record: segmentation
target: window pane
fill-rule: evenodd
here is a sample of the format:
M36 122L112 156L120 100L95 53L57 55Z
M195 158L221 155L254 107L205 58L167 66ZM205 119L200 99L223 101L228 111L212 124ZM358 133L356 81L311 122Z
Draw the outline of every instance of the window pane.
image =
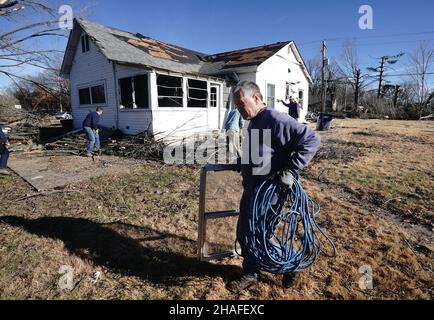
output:
M188 107L193 107L206 108L207 106L207 99L208 95L207 88L207 82L205 81L196 80L192 79L188 79Z
M85 37L83 36L81 38L81 42L82 52L83 54L86 50L85 45Z
M89 37L86 33L85 39L86 47L86 51L89 51Z
M303 90L299 90L299 99L303 99L303 92L304 94Z
M91 86L92 104L102 104L106 102L105 99L105 94L104 85L101 85L92 87Z
M274 108L275 94L275 86L272 84L267 84L267 106L272 107Z
M119 80L121 93L121 105L125 108L133 108L132 88L131 79L132 78L125 78Z
M157 77L158 96L159 102L159 107L183 107L183 101L182 78L178 77L158 74Z
M216 107L217 105L217 88L215 87L211 87L210 90L210 106L212 107Z
M84 89L79 89L79 101L80 105L82 105L91 104L90 93L90 92L89 88L82 88Z
M147 75L141 75L134 77L135 102L136 106L139 108L148 108L148 79Z

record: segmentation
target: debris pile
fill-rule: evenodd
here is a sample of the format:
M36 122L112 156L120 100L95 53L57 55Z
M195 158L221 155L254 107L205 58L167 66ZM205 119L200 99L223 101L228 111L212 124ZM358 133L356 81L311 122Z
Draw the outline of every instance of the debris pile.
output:
M76 135L67 136L63 138L56 141L50 143L46 143L44 147L45 153L48 155L78 155L83 154L86 148L87 142L85 134L74 134Z
M134 136L127 136L119 140L110 139L109 142L104 145L103 153L109 155L113 155L130 158L147 160L156 161L162 161L164 149L167 145L162 139L156 139L154 135L150 135L147 133L141 133Z

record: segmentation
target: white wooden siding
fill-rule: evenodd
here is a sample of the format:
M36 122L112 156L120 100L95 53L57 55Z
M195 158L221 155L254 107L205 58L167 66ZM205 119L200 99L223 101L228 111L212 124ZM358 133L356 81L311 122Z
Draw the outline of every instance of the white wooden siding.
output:
M74 121L74 128L80 128L84 119L89 112L94 111L97 106L104 106L104 112L101 118L101 125L110 128L115 128L116 124L116 116L113 74L113 66L99 51L90 38L90 50L82 54L81 45L81 41L78 46L75 55L70 74L71 99L72 113ZM79 101L78 89L84 86L102 83L105 84L106 104L88 105L80 106Z
M264 102L267 98L267 83L275 84L275 109L282 112L288 113L288 108L276 100L285 100L286 86L286 82L291 82L296 83L299 81L301 82L290 87L295 91L292 95L298 99L298 90L304 90L304 96L302 108L300 114L300 121L304 121L307 112L308 104L308 95L309 83L299 63L295 57L293 51L288 49L289 45L287 45L270 58L260 65L256 74L256 82L260 88L262 93L264 96ZM289 68L292 72L287 72Z

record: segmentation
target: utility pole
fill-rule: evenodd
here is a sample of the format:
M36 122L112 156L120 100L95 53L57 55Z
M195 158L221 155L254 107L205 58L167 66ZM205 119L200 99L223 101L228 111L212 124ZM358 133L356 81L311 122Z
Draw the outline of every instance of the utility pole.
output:
M377 98L380 98L381 94L381 89L383 77L384 69L384 65L386 57L382 57L381 60L379 80L379 86L377 96Z
M357 69L356 74L355 92L354 99L354 106L355 110L357 110L358 104L359 94L360 84L360 80L361 70L359 69Z
M393 105L396 109L398 97L400 87L401 86L397 85L395 87L395 91Z
M326 83L325 79L326 67L326 43L327 42L323 41L322 46L322 83L321 102L321 108L322 112L325 112L326 110Z

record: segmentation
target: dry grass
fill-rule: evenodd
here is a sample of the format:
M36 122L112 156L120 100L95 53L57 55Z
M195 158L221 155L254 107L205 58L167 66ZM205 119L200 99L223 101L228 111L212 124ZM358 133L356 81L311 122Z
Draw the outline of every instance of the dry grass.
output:
M333 259L321 256L314 266L301 274L292 288L284 290L280 285L280 276L264 274L259 285L239 295L234 295L225 290L225 283L240 271L241 258L233 258L207 263L197 262L196 251L199 173L198 168L167 166L151 163L135 169L130 173L118 173L69 186L61 192L32 197L33 190L17 176L0 177L2 187L0 197L0 299L373 299L433 299L433 199L434 179L433 164L434 124L426 122L338 120L333 131L322 133L323 146L317 157L303 174L302 183L309 194L321 203L320 223L336 244L339 255ZM210 177L209 209L234 209L240 196L237 177L231 174ZM218 223L207 239L216 247L230 244L234 229L233 221L227 227ZM75 269L72 290L58 290L59 268L65 264ZM358 283L361 275L358 271L364 264L372 267L375 287L371 290L361 290Z

